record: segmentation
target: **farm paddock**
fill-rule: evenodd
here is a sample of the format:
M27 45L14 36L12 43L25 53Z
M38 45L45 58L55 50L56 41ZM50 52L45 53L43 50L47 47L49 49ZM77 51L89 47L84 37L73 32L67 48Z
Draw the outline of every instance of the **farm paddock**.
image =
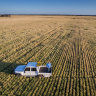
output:
M5 18L0 17L0 96L8 96L6 95L13 96L96 96L96 17L94 16L29 16L25 15L27 16L20 15L22 16L11 16L10 18L4 17ZM24 65L31 61L34 62L42 62L41 65L43 65L50 61L52 64L52 70L53 74L52 77L48 78L41 78L35 77L36 78L29 77L31 78L22 77L24 76L19 77L13 74L14 69L19 65Z

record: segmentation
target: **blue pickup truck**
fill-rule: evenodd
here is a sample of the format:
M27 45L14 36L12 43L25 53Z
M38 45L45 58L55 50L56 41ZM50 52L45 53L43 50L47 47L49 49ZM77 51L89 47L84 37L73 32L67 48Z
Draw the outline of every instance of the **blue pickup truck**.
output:
M32 76L31 77L39 76L48 77L52 76L52 67L50 62L48 63L44 66L45 65L41 66L37 66L37 62L30 62L26 65L21 65L17 66L15 70L14 69L15 74L24 76L28 77Z

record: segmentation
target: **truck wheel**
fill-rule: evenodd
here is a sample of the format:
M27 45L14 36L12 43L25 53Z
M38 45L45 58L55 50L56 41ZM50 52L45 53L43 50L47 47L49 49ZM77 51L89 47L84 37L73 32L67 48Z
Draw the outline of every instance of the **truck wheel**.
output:
M40 78L41 76L41 78L45 76L41 75L39 75Z
M15 74L19 77L22 75L20 74Z

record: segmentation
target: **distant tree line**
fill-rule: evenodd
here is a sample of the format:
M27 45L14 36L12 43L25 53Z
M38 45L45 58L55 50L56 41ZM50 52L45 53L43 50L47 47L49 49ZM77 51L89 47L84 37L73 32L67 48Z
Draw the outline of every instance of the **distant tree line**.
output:
M9 14L4 14L0 15L0 17L11 17L11 15Z

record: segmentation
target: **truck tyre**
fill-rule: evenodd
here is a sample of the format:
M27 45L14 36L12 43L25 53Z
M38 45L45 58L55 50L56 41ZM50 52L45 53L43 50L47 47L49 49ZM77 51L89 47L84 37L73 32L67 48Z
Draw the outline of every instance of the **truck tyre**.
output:
M20 74L15 74L19 77L22 75Z
M40 78L41 76L41 78L45 76L41 75L39 75Z

